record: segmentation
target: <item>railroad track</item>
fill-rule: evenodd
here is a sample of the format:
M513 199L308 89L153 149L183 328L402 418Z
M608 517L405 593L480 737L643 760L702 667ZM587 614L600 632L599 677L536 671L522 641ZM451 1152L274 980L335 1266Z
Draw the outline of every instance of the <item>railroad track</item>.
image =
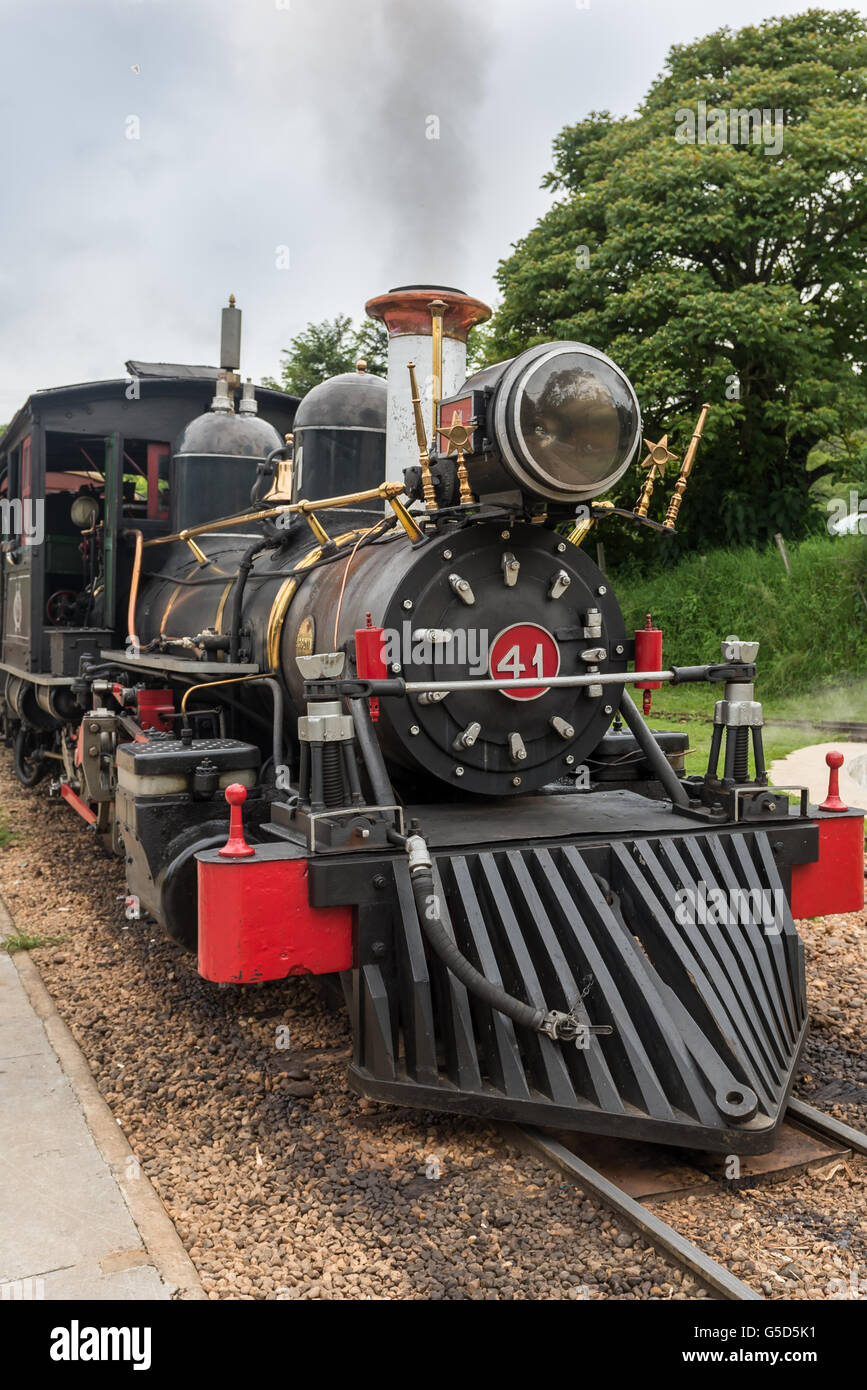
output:
M769 716L766 720L766 725L795 728L813 729L818 731L846 735L856 740L867 741L867 722L853 721L838 721L799 719L788 719ZM660 713L659 718L686 721L696 721L712 725L713 717L697 712L673 712L664 714Z
M594 1197L632 1226L657 1250L700 1281L717 1298L734 1301L765 1301L764 1296L708 1255L610 1177L586 1161L558 1137L539 1129L509 1125L503 1127L510 1141L525 1152L530 1153L580 1187L588 1195ZM867 1135L794 1098L789 1102L785 1117L802 1133L838 1146L840 1151L867 1155Z

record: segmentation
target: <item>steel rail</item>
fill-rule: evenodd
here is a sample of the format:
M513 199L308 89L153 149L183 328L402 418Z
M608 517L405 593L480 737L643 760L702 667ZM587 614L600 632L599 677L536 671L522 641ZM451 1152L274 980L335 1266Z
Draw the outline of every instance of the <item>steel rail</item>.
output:
M821 1137L835 1141L860 1154L867 1156L867 1133L859 1131L836 1119L795 1098L789 1098L786 1115L799 1124L813 1131Z
M763 1297L612 1181L569 1150L566 1146L535 1127L502 1125L504 1136L526 1152L533 1154L548 1166L556 1169L630 1223L658 1250L694 1275L720 1298L732 1301L766 1301ZM784 1115L809 1132L840 1144L856 1153L867 1156L867 1133L859 1131L799 1100L790 1098Z
M721 1299L736 1301L765 1301L761 1295L721 1265L634 1198L559 1142L534 1127L504 1126L507 1137L512 1137L514 1142L562 1173L585 1192L593 1195L639 1230L658 1251L672 1257L679 1266L694 1274Z

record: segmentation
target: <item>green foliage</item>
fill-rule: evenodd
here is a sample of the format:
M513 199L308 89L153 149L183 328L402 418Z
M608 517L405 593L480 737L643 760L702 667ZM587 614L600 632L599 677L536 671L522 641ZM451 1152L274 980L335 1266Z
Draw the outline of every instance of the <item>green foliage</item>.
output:
M300 396L334 375L355 370L358 360L364 358L370 373L384 376L386 371L387 331L381 321L367 320L357 327L349 315L338 315L335 319L310 324L290 342L290 347L281 354L280 379L265 378L262 384Z
M647 611L664 633L664 665L687 665L720 660L720 641L730 634L761 642L759 654L760 697L790 695L846 678L867 668L867 539L857 536L813 537L787 545L792 575L787 576L777 547L726 549L686 557L673 567L652 577L612 576L629 631L643 625Z
M810 491L828 467L806 468L810 449L828 437L845 437L865 422L865 380L860 374L867 338L867 24L856 12L811 10L733 32L726 28L688 45L675 46L635 117L622 119L597 111L560 133L554 144L554 168L544 183L561 197L497 270L503 301L485 343L488 362L548 339L576 339L604 349L628 372L643 405L645 434L655 440L666 431L682 456L703 401L713 406L681 522L687 540L709 545L763 541L778 531L798 536L817 523ZM713 108L784 112L783 147L774 154L771 129L760 143L679 143L699 100ZM631 507L638 492L634 473L614 496Z

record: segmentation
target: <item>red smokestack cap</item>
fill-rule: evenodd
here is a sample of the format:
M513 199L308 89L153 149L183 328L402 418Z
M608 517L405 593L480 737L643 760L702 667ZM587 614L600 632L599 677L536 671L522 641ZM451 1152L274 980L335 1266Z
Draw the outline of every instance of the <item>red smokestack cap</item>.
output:
M470 328L490 318L492 312L490 307L458 290L450 287L409 285L395 288L368 301L365 306L368 316L385 321L389 336L408 335L432 335L431 303L437 300L444 301L443 330L445 336L465 343Z

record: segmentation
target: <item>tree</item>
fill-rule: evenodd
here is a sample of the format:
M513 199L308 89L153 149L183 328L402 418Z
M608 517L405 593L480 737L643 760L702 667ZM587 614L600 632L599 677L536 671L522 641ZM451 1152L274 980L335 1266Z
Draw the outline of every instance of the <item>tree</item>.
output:
M703 400L713 405L680 523L691 541L711 544L758 541L778 531L795 535L811 526L811 487L830 464L808 472L806 458L816 443L867 424L864 367L867 337L867 25L855 11L811 11L733 32L727 28L670 51L664 70L633 118L595 113L561 132L554 142L554 168L543 183L562 196L497 270L503 298L486 345L490 362L547 339L577 339L607 351L630 376L643 406L645 435L654 440L667 430L682 454ZM616 495L631 506L640 486L633 470Z
M318 384L337 374L355 370L358 360L365 359L369 373L386 375L387 333L384 324L368 319L356 327L349 315L338 315L335 319L310 324L291 340L290 347L281 354L280 381L266 377L262 384L301 396Z

